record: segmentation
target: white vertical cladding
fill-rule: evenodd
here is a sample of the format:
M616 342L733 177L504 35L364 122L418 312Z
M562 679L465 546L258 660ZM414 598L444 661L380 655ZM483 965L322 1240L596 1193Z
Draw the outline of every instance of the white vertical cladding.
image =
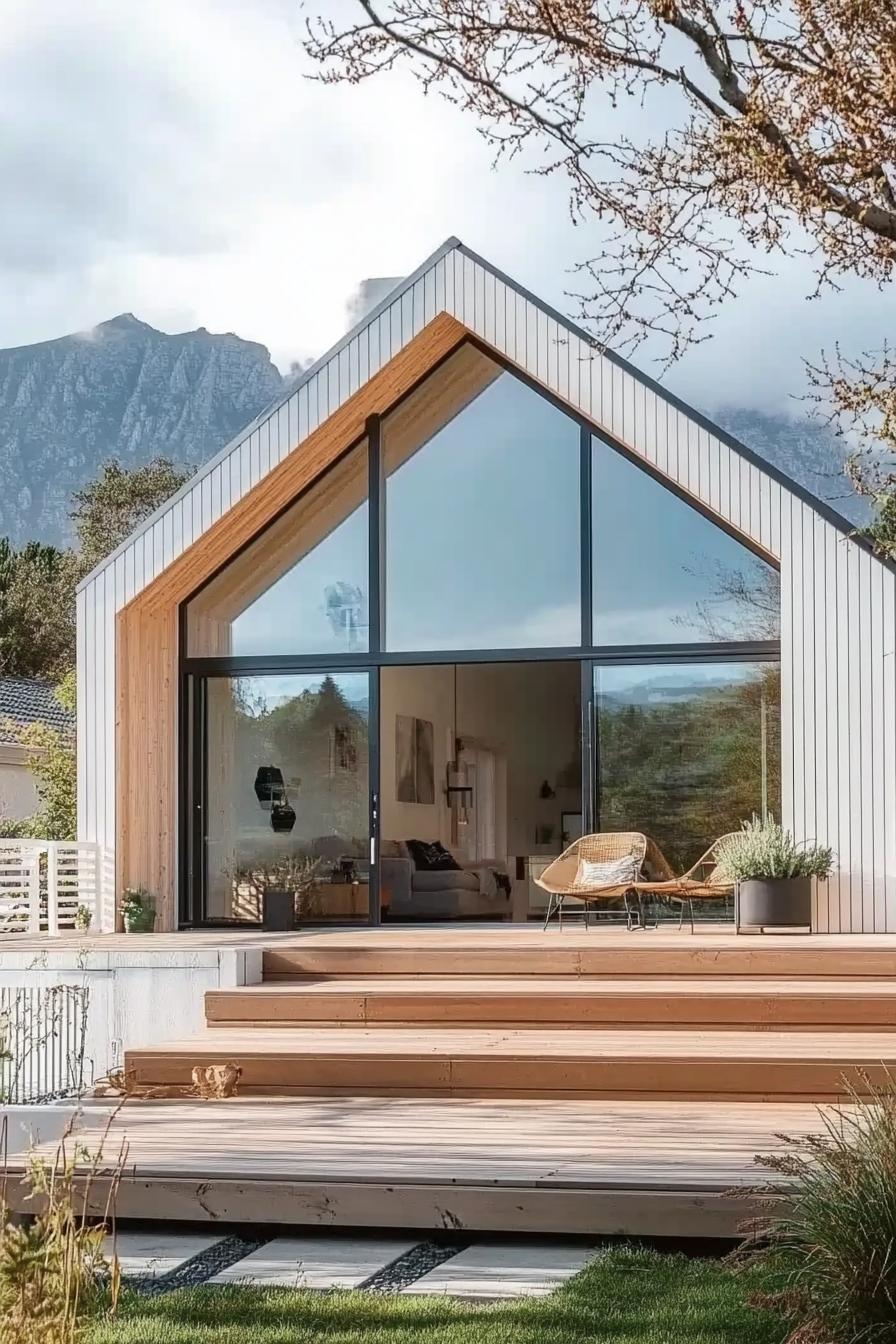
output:
M77 740L78 838L94 841L100 846L104 870L108 868L114 849L115 821L115 782L114 759L116 722L115 639L116 599L124 593L125 558L121 556L98 574L78 593L76 605L77 635ZM104 908L103 920L114 920L114 909Z
M896 583L888 572L884 572L881 582L881 644L880 648L882 712L881 720L877 728L882 764L883 786L882 796L881 861L885 891L884 912L884 927L886 932L896 932L896 807L893 802L896 797Z
M80 837L87 837L87 806L88 784L95 774L94 761L88 761L89 742L88 727L88 707L90 696L90 685L87 668L88 660L88 607L92 584L76 593L76 765L77 797L77 832Z
M294 391L202 471L80 591L78 598L79 837L113 845L115 821L115 613L291 452L440 312L447 311L628 448L648 461L781 561L782 812L799 833L833 845L841 871L815 894L815 919L818 929L896 932L896 577L801 498L690 415L457 245L445 247L393 298L316 367Z

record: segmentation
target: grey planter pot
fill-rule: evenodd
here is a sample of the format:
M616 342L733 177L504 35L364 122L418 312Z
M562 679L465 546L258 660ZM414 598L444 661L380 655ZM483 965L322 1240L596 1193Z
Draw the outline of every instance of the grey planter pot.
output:
M738 888L737 913L738 927L746 926L768 928L809 928L811 924L811 879L806 876L788 879L752 880L741 881Z
M263 928L272 931L291 931L297 927L295 915L295 892L291 889L268 888L264 891L263 902Z

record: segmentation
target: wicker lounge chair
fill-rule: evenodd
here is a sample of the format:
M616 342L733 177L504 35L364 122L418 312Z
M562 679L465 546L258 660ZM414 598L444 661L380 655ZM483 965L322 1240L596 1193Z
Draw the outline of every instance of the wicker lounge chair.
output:
M734 892L734 882L720 874L718 863L719 849L734 833L729 833L718 838L685 874L665 880L639 881L632 884L632 889L640 896L650 893L680 904L679 930L683 927L685 909L689 912L690 929L694 933L694 918L693 901L698 900L726 900ZM653 849L667 869L668 865L654 844Z
M547 929L551 917L556 912L561 930L564 902L575 901L584 905L585 924L587 929L590 903L622 899L629 930L633 927L634 913L628 898L635 882L600 886L585 886L576 882L581 862L611 863L629 859L633 860L636 878L640 873L651 841L642 833L623 832L593 834L585 836L575 841L536 878L537 885L549 893L550 898L543 928Z

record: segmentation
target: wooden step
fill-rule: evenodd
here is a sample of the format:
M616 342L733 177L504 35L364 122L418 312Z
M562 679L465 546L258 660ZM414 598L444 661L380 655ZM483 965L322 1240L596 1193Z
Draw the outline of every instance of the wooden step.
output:
M363 1227L602 1235L732 1237L757 1208L746 1192L759 1181L775 1183L783 1178L755 1166L754 1155L783 1151L782 1135L823 1134L824 1115L815 1105L605 1101L544 1101L437 1098L237 1098L227 1101L147 1101L119 1108L113 1118L87 1105L71 1159L84 1173L100 1146L105 1157L82 1184L89 1189L90 1211L102 1218L108 1193L108 1155L126 1147L127 1159L116 1193L117 1217L211 1223L220 1228L234 1222L333 1227ZM34 1213L34 1195L18 1177L30 1155L11 1154L5 1196L13 1211ZM56 1144L39 1147L38 1155L53 1163Z
M856 1078L858 1068L883 1084L887 1069L896 1070L896 1035L884 1032L691 1031L530 1029L524 1030L369 1028L250 1028L214 1028L186 1040L126 1052L126 1067L139 1087L189 1086L193 1065L235 1061L242 1069L241 1092L277 1095L300 1094L592 1098L833 1100L844 1093L843 1074Z
M615 979L591 977L385 977L307 978L205 993L206 1021L213 1028L254 1024L268 1027L325 1024L337 1025L404 1026L429 1023L442 1026L509 1026L528 1029L552 1025L574 1028L640 1025L679 1029L697 1026L719 1029L741 1027L763 1030L774 1027L896 1030L896 981L732 979L684 978Z
M510 925L506 930L490 930L487 935L465 930L462 937L448 930L432 931L426 939L413 929L403 939L390 929L378 934L332 935L331 939L308 937L263 949L263 976L266 981L309 977L412 976L439 977L478 977L497 976L649 978L694 977L851 978L896 978L896 950L889 939L859 936L850 937L781 935L706 935L650 930L631 933L593 930L588 934L553 931L517 934Z

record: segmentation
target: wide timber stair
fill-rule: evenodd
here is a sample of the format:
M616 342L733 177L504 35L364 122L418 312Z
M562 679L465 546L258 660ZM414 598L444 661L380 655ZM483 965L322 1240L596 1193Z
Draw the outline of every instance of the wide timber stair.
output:
M445 942L403 947L400 942L311 940L265 951L263 983L206 994L206 1031L188 1039L127 1052L126 1067L139 1087L187 1087L194 1065L234 1061L242 1070L240 1093L247 1096L359 1096L623 1100L825 1101L844 1095L844 1077L856 1084L862 1074L881 1082L896 1065L896 991L891 950L801 947L798 940L728 940L716 948L682 934L677 942L642 934L614 940L595 934L589 946L559 938L458 945L446 931Z

